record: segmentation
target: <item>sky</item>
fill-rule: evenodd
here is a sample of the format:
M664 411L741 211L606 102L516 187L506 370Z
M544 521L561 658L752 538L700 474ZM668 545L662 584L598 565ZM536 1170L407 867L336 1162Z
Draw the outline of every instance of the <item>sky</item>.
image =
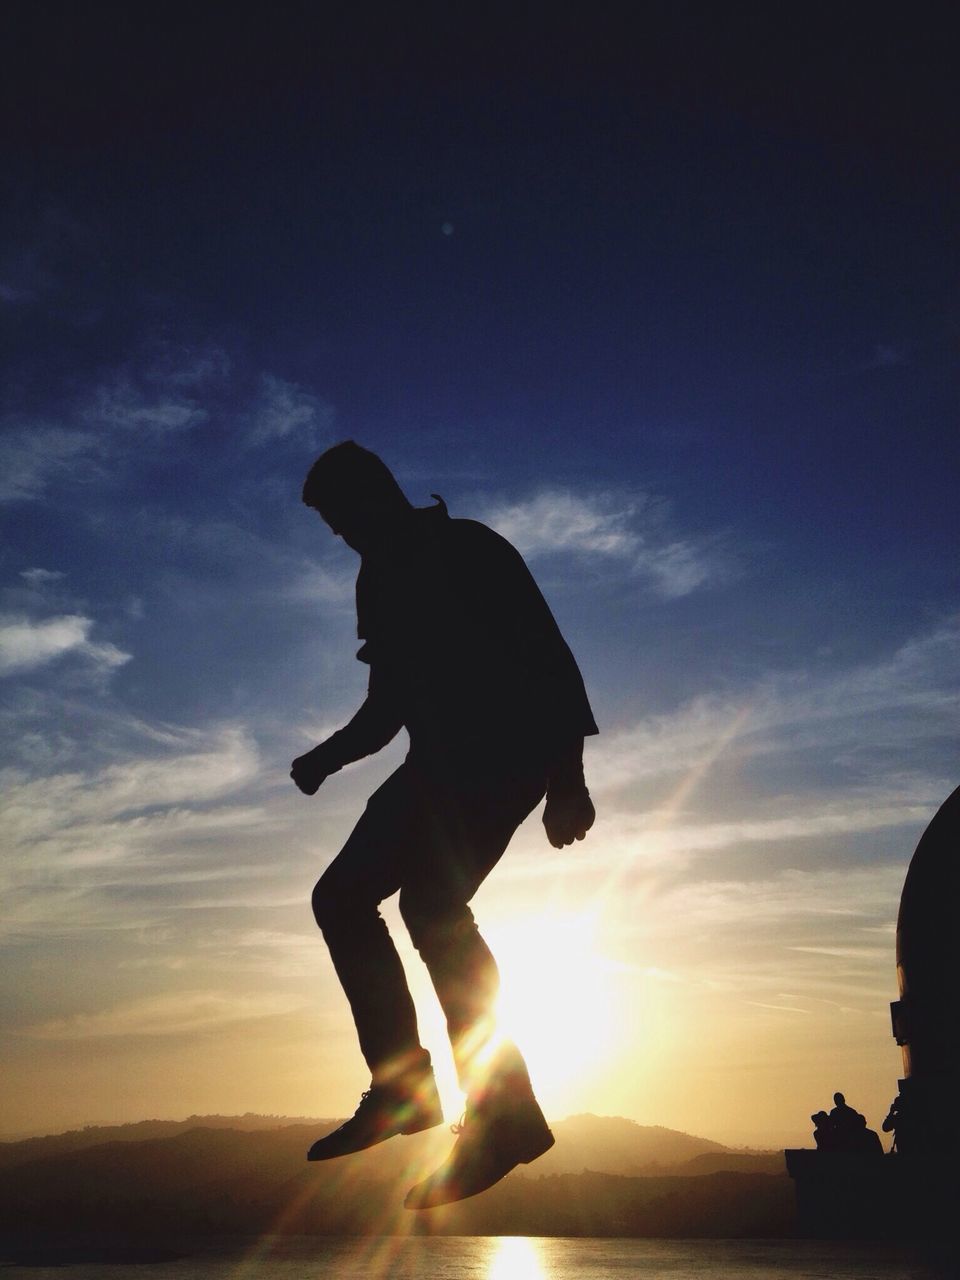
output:
M545 6L337 11L306 5L227 7L8 5L0 187L0 517L1 1047L4 1137L198 1112L346 1116L368 1083L347 1010L309 909L310 891L376 786L403 757L402 740L303 798L288 779L289 761L347 719L364 695L351 594L358 561L299 500L303 476L319 450L349 437L381 454L417 506L441 493L453 515L485 520L522 550L576 655L601 729L584 756L598 821L584 844L557 853L532 815L473 905L504 972L503 1017L525 1050L547 1115L614 1114L743 1145L799 1145L836 1088L878 1128L901 1071L889 1024L897 903L912 848L959 776L960 612L957 591L957 116L941 6L886 21L882 8L679 4L557 13ZM460 1108L437 1002L388 902L452 1119Z

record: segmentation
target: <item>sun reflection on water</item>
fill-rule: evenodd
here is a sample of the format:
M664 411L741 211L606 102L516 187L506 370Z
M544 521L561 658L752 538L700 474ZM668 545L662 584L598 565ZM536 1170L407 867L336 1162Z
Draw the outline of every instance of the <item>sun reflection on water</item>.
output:
M525 1237L501 1237L496 1240L494 1250L490 1259L483 1280L547 1280L547 1273L542 1263L539 1247L535 1241Z

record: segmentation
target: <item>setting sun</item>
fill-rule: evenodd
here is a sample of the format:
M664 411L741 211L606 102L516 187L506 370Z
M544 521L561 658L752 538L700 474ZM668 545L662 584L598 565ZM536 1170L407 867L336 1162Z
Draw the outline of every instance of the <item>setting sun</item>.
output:
M545 911L540 914L491 924L486 931L501 971L502 987L498 1005L500 1031L521 1045L537 1087L545 1096L560 1095L583 1082L582 1077L606 1060L614 1048L617 1031L610 971L613 963L604 956L597 943L598 914L586 912Z

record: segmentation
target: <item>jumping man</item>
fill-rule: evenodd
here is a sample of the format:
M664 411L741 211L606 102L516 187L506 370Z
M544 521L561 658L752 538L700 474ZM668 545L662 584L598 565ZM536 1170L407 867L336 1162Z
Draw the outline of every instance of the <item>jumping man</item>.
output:
M302 793L313 795L328 775L379 750L406 728L411 748L403 763L372 796L347 842L315 887L312 906L353 1015L372 1083L352 1118L313 1145L307 1159L325 1160L440 1124L443 1119L429 1055L420 1042L415 1011L397 952L377 907L398 890L401 916L434 984L446 1021L461 1086L467 1095L465 1121L448 1162L407 1194L407 1207L422 1208L464 1198L490 1186L516 1165L534 1160L554 1143L532 1089L523 1059L514 1045L496 1039L493 1012L499 972L467 905L504 852L517 827L546 794L543 821L549 841L557 849L584 837L596 816L582 774L583 739L597 730L577 665L521 556L505 539L478 522L450 518L441 499L428 508L413 508L381 459L351 441L321 454L307 475L302 498L362 558L356 588L360 660L370 666L367 698L347 725L293 763L291 776Z

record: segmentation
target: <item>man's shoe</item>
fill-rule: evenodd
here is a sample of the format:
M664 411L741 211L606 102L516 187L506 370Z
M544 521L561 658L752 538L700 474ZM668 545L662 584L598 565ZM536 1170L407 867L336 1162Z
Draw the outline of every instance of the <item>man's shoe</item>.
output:
M414 1080L399 1081L389 1085L375 1086L365 1092L354 1115L337 1129L314 1143L307 1154L307 1161L327 1160L368 1148L398 1134L413 1134L443 1123L442 1109L432 1070L428 1068L426 1072L418 1074Z
M525 1068L520 1072L512 1070L499 1080L494 1078L482 1097L472 1102L468 1100L464 1123L454 1129L459 1138L447 1162L431 1176L411 1189L404 1202L409 1209L423 1209L464 1199L493 1186L517 1165L530 1163L551 1148L556 1141L531 1090Z

